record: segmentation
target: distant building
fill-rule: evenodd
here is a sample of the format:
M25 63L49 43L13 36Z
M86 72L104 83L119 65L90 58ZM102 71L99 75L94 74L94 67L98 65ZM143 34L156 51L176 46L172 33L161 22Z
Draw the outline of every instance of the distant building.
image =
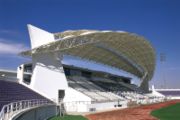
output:
M1 69L0 70L0 80L4 80L17 82L17 71L13 70Z

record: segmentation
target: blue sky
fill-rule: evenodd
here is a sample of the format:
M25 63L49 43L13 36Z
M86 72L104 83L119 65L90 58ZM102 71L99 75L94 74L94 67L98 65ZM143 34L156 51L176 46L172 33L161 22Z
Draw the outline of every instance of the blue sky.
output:
M0 68L4 68L15 69L20 64L29 60L16 55L21 51L26 50L30 48L30 43L27 29L26 25L30 23L31 24L44 29L51 32L58 32L71 29L80 29L117 30L121 30L136 33L143 36L149 40L153 45L156 50L157 54L157 65L154 77L151 83L155 84L156 87L160 87L164 84L162 74L163 72L166 82L166 86L170 88L180 88L180 53L179 55L180 49L180 1L178 0L0 0ZM166 62L162 65L160 65L159 58L159 53L165 53L167 58L166 57Z

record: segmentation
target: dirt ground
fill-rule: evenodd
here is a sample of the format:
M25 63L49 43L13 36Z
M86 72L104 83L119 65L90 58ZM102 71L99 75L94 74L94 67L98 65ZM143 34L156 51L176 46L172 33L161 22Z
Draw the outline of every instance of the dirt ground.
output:
M122 109L123 110L117 110L106 112L98 113L87 115L85 116L90 120L157 120L157 119L150 115L151 111L157 109L174 104L178 102L180 102L180 100L172 100L174 101L169 101L161 103L149 105L142 106L138 107Z

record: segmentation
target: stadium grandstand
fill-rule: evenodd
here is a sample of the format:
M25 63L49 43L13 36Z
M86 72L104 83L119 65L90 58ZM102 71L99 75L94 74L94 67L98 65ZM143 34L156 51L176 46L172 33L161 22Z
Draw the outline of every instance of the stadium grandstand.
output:
M169 99L180 99L180 89L155 89L156 91L164 96L165 96Z
M51 33L36 27L29 24L28 27L31 44L31 50L21 52L20 55L24 57L29 57L32 62L20 65L17 69L17 78L14 82L9 80L8 76L5 80L4 74L8 72L8 71L0 71L1 75L0 86L0 120L14 119L19 118L18 120L23 120L23 118L27 120L28 112L33 116L35 120L42 120L57 114L60 112L75 113L84 113L91 112L124 108L128 107L131 102L137 104L144 104L155 103L163 101L165 97L153 89L151 93L149 90L149 82L153 76L156 63L155 51L151 44L144 38L135 34L122 31L109 31L87 30L72 30L56 33ZM139 85L132 82L134 78L140 80ZM15 74L16 73L10 70L9 73ZM39 114L33 113L31 112L34 111L39 112Z

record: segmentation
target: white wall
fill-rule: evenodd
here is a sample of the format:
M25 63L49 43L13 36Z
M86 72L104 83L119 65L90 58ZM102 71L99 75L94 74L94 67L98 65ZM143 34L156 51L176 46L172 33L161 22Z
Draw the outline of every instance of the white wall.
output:
M65 92L64 102L80 101L91 101L91 98L86 95L85 95L82 93L72 88L68 87Z
M23 84L23 77L24 65L23 64L19 66L18 65L17 72L17 78L19 83L22 84Z
M180 96L168 96L168 98L172 99L176 99L180 100Z
M82 93L72 88L68 87L65 92L65 94L64 101L63 101L67 112L86 112L88 111L87 106L89 104L91 104L91 98L86 95L85 95Z
M67 81L64 73L62 73L61 68L62 66L59 60L56 59L56 55L55 57L54 54L50 53L45 53L47 54L40 54L32 56L33 72L31 80L31 85L30 83L31 88L48 98L57 102L58 102L58 90L63 90L67 88Z
M97 112L98 111L102 111L112 109L123 108L127 108L127 101L123 101L119 102L119 104L123 106L120 107L117 107L118 104L118 101L114 102L111 102L97 103L92 104L88 105L88 110L92 108L95 108ZM116 108L115 106L116 104Z

